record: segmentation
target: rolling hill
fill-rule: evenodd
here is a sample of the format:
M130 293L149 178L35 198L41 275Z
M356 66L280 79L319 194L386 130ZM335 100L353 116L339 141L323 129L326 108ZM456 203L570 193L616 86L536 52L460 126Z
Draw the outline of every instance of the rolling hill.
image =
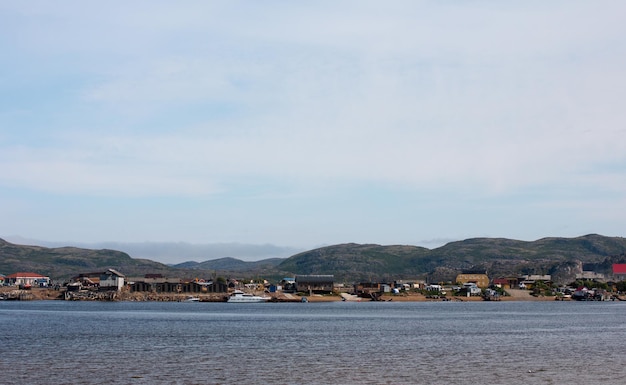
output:
M144 259L133 259L128 254L118 251L105 249L99 250L84 249L73 247L50 248L35 246L16 245L0 239L0 272L6 274L14 272L36 272L50 277L54 280L65 280L80 273L104 271L108 268L113 268L122 272L126 275L143 275L147 272L165 274L171 274L174 270L166 265Z
M225 277L234 277L238 278L247 277L263 278L267 279L278 280L288 274L277 267L285 258L271 258L258 261L243 261L235 258L227 257L201 262L185 262L171 267L182 269L187 269L194 272L201 272L199 271L209 272L213 275L219 275Z
M325 247L297 254L287 259L278 266L281 270L291 271L297 274L334 274L338 279L363 280L381 280L413 278L417 276L427 277L433 281L451 280L460 272L467 269L487 271L490 276L503 276L517 274L562 274L562 270L571 272L562 279L568 279L575 270L582 270L583 263L600 272L608 272L613 261L626 260L626 239L619 237L607 237L593 234L575 238L545 238L531 242L497 238L476 238L450 243L432 250L414 246L390 246L346 244Z
M246 262L233 258L223 258L200 262L188 262L171 266L145 259L134 259L124 252L106 249L94 250L71 247L48 248L37 246L15 245L0 239L0 272L7 274L18 271L33 271L61 280L80 273L114 268L130 276L141 276L147 273L157 273L172 277L210 277L216 275L239 278L260 277L271 279L300 274L333 274L337 280L346 282L425 278L431 281L453 280L457 273L468 269L486 271L491 277L524 274L551 274L559 280L568 281L583 269L606 273L610 271L612 263L626 262L626 239L621 237L609 237L593 234L574 238L545 238L531 242L500 238L474 238L450 243L434 249L408 245L343 244L324 247L296 254L286 259L274 258L253 262Z
M285 258L273 258L250 262L230 257L226 257L202 262L193 262L193 261L172 265L172 267L189 269L210 270L248 271L256 271L260 269L272 269L279 265Z
M429 250L423 247L411 246L384 246L372 244L356 244L350 243L319 248L292 256L284 261L278 266L281 270L290 271L296 274L332 274L341 279L346 279L350 277L358 281L378 279L385 280L399 274L406 276L415 276L425 273L426 269L421 261L428 256Z

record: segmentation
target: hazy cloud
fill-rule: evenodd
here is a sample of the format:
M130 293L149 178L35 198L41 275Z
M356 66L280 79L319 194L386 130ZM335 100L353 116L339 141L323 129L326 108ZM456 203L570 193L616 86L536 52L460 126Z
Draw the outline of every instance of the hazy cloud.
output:
M607 227L597 215L612 206L614 213L624 209L626 157L623 152L626 90L623 3L615 1L586 2L580 1L491 3L380 2L312 3L191 2L182 7L159 1L110 4L67 2L61 4L8 2L0 4L0 44L7 57L0 65L4 93L0 110L0 185L5 186L0 211L12 219L0 231L52 239L60 234L33 228L30 213L13 207L30 207L58 217L67 207L63 197L87 202L100 219L92 222L92 241L124 236L126 241L157 239L158 226L136 219L145 212L139 200L158 201L154 215L188 223L183 230L169 232L170 240L269 242L293 245L330 243L336 240L402 243L496 232L512 237L532 237L561 228L566 219L558 207L586 211L563 235L577 235L597 219L597 231L618 236L622 222ZM555 214L541 228L526 216L530 207ZM399 226L364 225L362 209ZM115 230L114 213L132 216L133 229ZM496 226L497 217L510 210L524 220ZM493 219L475 220L475 207L483 207ZM69 236L84 237L82 232L67 224ZM189 201L197 209L180 212Z

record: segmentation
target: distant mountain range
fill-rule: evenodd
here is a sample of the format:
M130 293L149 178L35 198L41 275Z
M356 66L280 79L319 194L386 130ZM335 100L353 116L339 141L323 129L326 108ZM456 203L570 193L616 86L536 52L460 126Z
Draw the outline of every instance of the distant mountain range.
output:
M187 261L203 261L228 257L246 261L256 261L269 258L287 258L305 249L268 244L252 244L232 242L226 243L217 243L195 244L183 242L107 242L83 243L53 242L26 238L19 236L9 236L3 238L9 242L21 245L35 245L53 248L68 246L87 249L106 249L123 251L134 258L148 259L168 264L175 264Z
M48 248L39 246L22 246L0 240L0 272L6 274L18 271L35 271L60 280L79 273L108 268L114 268L128 275L143 275L147 273L159 273L169 277L220 276L242 278L260 277L277 279L298 274L334 274L337 281L388 281L396 279L426 278L432 281L452 280L460 272L468 269L486 271L491 277L524 274L551 274L563 280L571 279L575 273L584 269L607 273L613 263L626 262L626 239L621 237L609 237L594 234L573 238L545 238L530 242L499 238L476 238L450 243L432 250L422 247L406 245L343 244L323 247L296 254L287 258L270 258L249 263L232 257L214 259L203 262L186 262L171 266L145 259L135 259L123 252L107 249L96 250L71 247Z

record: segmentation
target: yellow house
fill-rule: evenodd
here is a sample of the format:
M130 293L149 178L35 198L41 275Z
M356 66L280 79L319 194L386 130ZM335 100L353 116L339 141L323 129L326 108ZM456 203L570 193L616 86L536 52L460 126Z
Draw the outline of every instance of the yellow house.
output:
M471 283L475 283L478 287L483 288L487 288L489 285L489 277L485 274L459 274L456 278L456 283L460 284Z

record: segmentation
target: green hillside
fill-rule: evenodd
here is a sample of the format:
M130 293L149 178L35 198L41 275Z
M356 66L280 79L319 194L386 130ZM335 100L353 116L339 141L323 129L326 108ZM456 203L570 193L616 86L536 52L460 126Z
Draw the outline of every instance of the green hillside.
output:
M131 258L128 254L118 251L105 249L101 250L94 250L71 247L50 248L34 246L15 245L0 239L0 272L7 274L15 272L34 272L51 277L54 280L65 280L80 273L104 271L108 268L113 268L127 275L143 275L147 273L153 273L168 274L175 270L163 264L148 260Z
M429 252L426 248L414 246L405 246L401 245L387 246L368 244L364 245L356 244L340 244L316 249L298 254L287 259L278 266L281 270L289 271L295 274L333 274L341 279L366 280L391 278L399 275L414 276L422 273L427 270L423 265L422 261Z
M450 280L460 272L467 269L487 271L491 276L517 274L550 274L564 267L571 268L571 264L577 262L594 265L605 272L610 268L612 260L620 260L626 252L626 239L619 237L608 237L597 235L588 235L575 238L545 238L532 242L495 238L476 238L450 243L432 250L414 246L391 246L344 244L325 247L294 255L283 262L277 267L298 274L334 274L339 280L386 280L391 277L398 279L411 278L418 276L428 277L432 280Z
M510 261L517 261L521 260L536 261L546 260L553 261L566 261L570 260L595 261L601 258L626 252L626 239L619 237L607 237L593 234L574 238L544 238L536 241L530 242L498 238L475 238L456 242L452 242L431 251L430 256L437 259L454 262L456 264L475 265L495 260Z
M608 237L593 234L574 238L545 238L531 242L497 238L476 238L450 243L435 249L407 245L343 244L324 247L297 254L287 259L270 259L253 262L245 262L231 257L202 262L188 262L178 265L170 266L144 259L134 259L124 252L109 250L93 250L70 247L54 248L15 245L0 239L0 273L7 274L20 271L31 271L46 275L57 280L63 280L77 274L114 268L129 276L142 276L147 273L156 273L171 277L211 277L217 275L225 277L279 279L287 276L307 274L333 274L338 282L377 281L423 278L432 281L450 281L460 272L467 269L487 271L490 277L524 274L551 274L561 280L567 280L583 269L604 273L610 272L612 263L626 262L626 238Z

